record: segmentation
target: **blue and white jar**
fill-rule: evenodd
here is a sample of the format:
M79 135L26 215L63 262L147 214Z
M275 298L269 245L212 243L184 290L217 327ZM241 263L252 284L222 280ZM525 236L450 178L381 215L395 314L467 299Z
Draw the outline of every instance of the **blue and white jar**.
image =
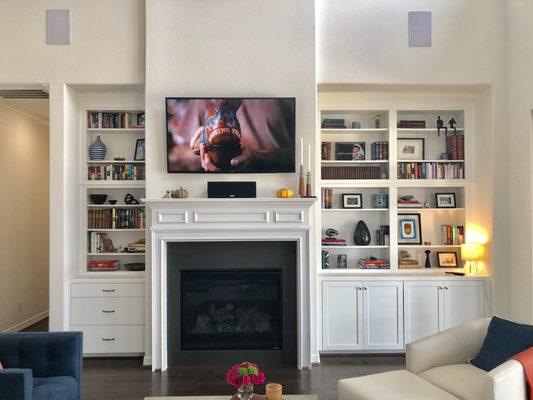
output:
M95 161L104 160L106 156L107 150L107 148L105 144L101 141L100 136L97 136L96 140L89 146L89 156L91 160Z

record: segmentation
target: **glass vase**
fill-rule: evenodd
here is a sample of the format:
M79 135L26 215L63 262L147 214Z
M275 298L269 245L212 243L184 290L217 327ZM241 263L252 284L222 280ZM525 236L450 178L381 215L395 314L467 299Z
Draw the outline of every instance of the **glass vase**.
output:
M237 396L239 400L251 400L253 396L253 384L245 384L240 388L239 388L237 392Z

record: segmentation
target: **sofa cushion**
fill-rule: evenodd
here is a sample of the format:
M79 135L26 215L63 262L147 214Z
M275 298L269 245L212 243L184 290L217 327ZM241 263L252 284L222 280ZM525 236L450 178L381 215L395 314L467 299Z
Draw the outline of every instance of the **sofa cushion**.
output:
M466 400L484 400L484 380L486 372L472 365L466 364L456 364L432 368L421 373L418 375L431 383L461 399Z
M32 400L76 400L78 395L78 386L77 382L74 378L67 376L61 376L57 377L39 378L34 378L33 387L33 395Z
M525 350L533 345L533 326L520 324L506 320L497 317L493 317L489 325L482 347L478 356L470 361L473 365L486 371L491 370L508 360L513 356Z
M456 397L433 385L416 375L406 370L400 370L354 378L345 379L338 381L338 400L429 400L458 400Z

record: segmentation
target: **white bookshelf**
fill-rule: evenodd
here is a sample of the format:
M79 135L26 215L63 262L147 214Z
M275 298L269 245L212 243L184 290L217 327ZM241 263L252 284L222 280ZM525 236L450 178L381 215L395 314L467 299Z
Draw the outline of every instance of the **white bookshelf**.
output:
M92 108L81 110L79 179L80 185L80 244L79 273L80 277L111 278L129 277L134 278L144 277L144 271L129 271L124 268L124 263L146 263L146 252L124 252L124 248L129 244L146 237L146 226L125 229L113 228L96 228L89 226L89 212L111 212L118 210L128 210L132 212L138 212L145 209L144 204L125 204L124 199L129 192L138 200L145 197L145 180L140 178L129 180L115 180L111 179L95 180L90 179L89 168L93 167L120 166L132 165L140 167L145 165L145 160L134 160L136 141L145 138L145 129L139 127L117 128L110 128L88 127L88 112L129 113L133 122L144 110L138 109L126 109ZM89 250L89 235L95 232L105 234L112 240L117 252L97 252ZM97 260L118 260L121 264L120 270L114 271L88 271L88 263ZM89 156L89 147L99 135L108 149L105 160L91 160ZM92 204L90 194L106 194L108 198L104 204ZM109 200L116 200L116 204L110 204ZM146 221L146 212L143 219Z
M323 101L318 111L317 159L320 160L316 175L317 193L320 200L320 209L317 213L320 230L319 242L324 236L326 229L333 228L339 231L339 238L347 240L347 246L320 246L317 255L317 270L319 275L333 275L346 276L366 274L388 275L430 273L441 274L448 271L461 272L461 268L437 268L437 252L453 251L457 253L459 265L463 266L460 257L460 245L443 244L440 225L459 225L465 227L472 201L473 183L473 160L468 156L472 153L474 136L472 111L464 108L433 108L399 109L394 107L377 109L349 108L345 102L339 101L340 107L325 107ZM464 166L465 179L398 179L397 168L403 163L432 163L436 165L449 164ZM378 179L323 179L320 166L368 166L379 164L383 175ZM452 117L457 121L456 134L464 136L464 159L456 160L441 159L441 153L446 152L446 141L444 129L438 137L436 126L437 114L447 124ZM421 214L422 244L398 244L398 214ZM357 161L335 160L335 142L365 142L366 159ZM397 153L398 138L424 138L424 157L413 160L400 160ZM372 256L390 260L391 269L369 270L355 268L359 259ZM356 246L353 241L354 227L359 220L363 220L369 228L372 239L369 246ZM361 193L363 197L363 209L342 209L341 198L342 193ZM389 141L389 156L387 160L370 160L370 151L372 142ZM429 208L398 208L397 203L398 197L411 193L423 203L429 200ZM456 193L457 208L436 208L435 193ZM398 250L408 250L422 268L400 269L398 263ZM321 128L323 118L345 118L347 129ZM376 232L381 225L389 225L391 241L383 245L376 245ZM425 120L426 128L397 128L399 120ZM377 194L389 195L389 208L374 208L373 196ZM332 159L322 161L321 142L332 142ZM333 190L333 208L324 208L322 195L325 188ZM347 254L348 269L336 269L336 257L340 254ZM322 250L328 250L330 269L322 269ZM379 129L372 126L372 117L376 113L383 117L382 124ZM431 270L425 269L425 250L430 250ZM350 129L353 121L361 122L361 129Z

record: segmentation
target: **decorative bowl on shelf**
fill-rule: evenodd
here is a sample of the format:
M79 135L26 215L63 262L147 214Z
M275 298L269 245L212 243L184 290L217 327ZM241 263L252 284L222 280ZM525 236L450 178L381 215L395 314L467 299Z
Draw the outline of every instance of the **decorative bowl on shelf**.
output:
M112 206L113 205L117 204L117 200L115 199L110 199L109 202Z
M145 269L145 263L125 263L124 266L128 271L144 271Z
M108 195L106 194L90 194L89 196L93 204L100 205L104 204L106 202Z

